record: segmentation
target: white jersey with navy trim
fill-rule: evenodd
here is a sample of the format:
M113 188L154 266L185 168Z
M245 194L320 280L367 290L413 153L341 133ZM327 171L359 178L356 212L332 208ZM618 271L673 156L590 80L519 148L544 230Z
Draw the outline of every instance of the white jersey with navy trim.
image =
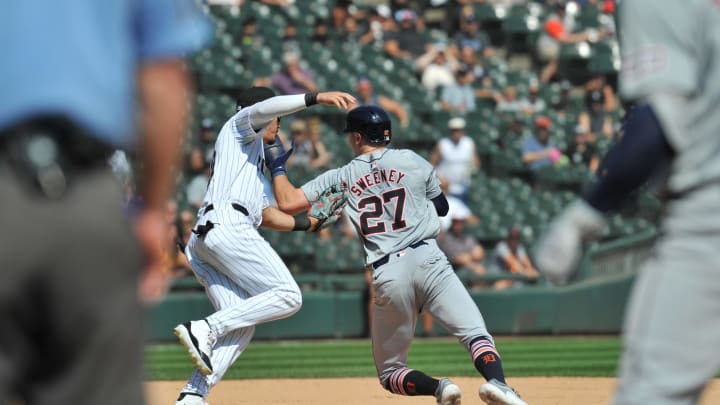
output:
M266 125L273 119L306 108L304 95L291 95L274 97L240 110L224 124L216 140L210 179L202 206L237 203L248 209L248 215L257 227L261 224L262 210L270 204L263 187L264 149L262 137Z
M262 137L251 127L249 117L250 109L242 109L223 125L216 141L211 175L206 194L203 201L203 206L228 202L237 202L246 208L256 227L261 224L262 210L269 205L268 199L264 192L264 188L262 178L263 174L264 156Z
M290 316L300 308L302 299L300 289L280 257L256 229L261 223L263 209L269 205L262 181L264 160L263 135L266 127L273 119L306 108L304 95L274 97L240 110L225 123L216 140L212 173L203 204L198 215L198 225L214 224L207 233L192 234L186 248L186 255L197 278L203 286L216 311L204 318L218 337L211 356L213 372L206 377L196 370L182 391L206 396L247 346L252 338L255 325ZM234 208L232 202L241 205L245 211ZM207 209L212 203L213 209Z
M414 243L438 236L440 226L435 208L430 200L441 193L440 182L431 164L414 152L406 149L383 149L368 154L360 155L341 168L328 171L301 187L309 201L316 199L324 189L334 184L345 183L348 188L348 202L344 212L349 217L362 239L368 265L390 253L401 250Z

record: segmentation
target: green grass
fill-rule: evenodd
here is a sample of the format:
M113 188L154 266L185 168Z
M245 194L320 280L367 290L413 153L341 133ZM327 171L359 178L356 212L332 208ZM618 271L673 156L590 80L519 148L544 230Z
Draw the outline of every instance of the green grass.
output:
M376 376L369 340L334 341L252 342L226 375L224 379L328 377L341 377ZM614 376L621 342L617 337L547 337L501 338L496 341L507 374L511 376ZM465 349L455 339L416 339L411 348L408 362L411 367L422 370L432 375L472 376L477 374ZM189 377L192 369L188 354L179 344L159 344L147 346L146 354L149 380L183 380Z

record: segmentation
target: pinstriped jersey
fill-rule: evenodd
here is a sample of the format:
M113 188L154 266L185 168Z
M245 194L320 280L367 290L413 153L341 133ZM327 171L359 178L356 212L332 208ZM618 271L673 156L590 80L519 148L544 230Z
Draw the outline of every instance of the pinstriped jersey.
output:
M249 211L249 215L256 227L260 225L262 216L262 210L270 204L264 192L263 181L264 153L262 137L263 129L258 133L252 128L249 117L251 108L244 108L238 112L224 124L216 140L210 179L207 191L203 201L203 206L214 204L217 208L218 204L235 202L244 206Z
M348 202L344 211L355 227L363 242L366 258L366 263L370 264L388 254L401 250L414 243L437 236L439 232L439 221L434 205L430 200L438 196L441 192L439 180L432 165L414 152L406 149L383 149L356 157L345 166L325 172L301 187L309 201L315 200L323 190L334 184L346 183L348 192Z

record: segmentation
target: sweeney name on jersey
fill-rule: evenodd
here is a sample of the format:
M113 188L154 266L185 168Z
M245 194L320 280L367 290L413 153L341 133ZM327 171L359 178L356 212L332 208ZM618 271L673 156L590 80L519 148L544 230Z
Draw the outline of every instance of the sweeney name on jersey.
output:
M401 180L407 175L400 170L382 168L378 170L375 170L360 177L355 180L349 190L353 194L358 197L360 197L363 191L372 186L384 183L393 183L400 184Z

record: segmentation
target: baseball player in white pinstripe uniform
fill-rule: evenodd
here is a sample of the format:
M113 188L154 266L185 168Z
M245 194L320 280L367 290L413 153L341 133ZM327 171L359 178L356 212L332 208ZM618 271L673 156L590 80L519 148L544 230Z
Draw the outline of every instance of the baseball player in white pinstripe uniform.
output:
M238 112L225 123L217 138L208 189L198 215L198 221L185 251L196 277L204 287L216 311L202 320L192 321L176 326L175 333L188 350L197 368L178 398L177 405L203 405L211 387L218 383L224 374L251 341L255 325L291 316L301 308L301 292L289 271L278 255L257 231L259 226L282 231L302 231L315 230L319 225L317 219L305 214L290 216L269 205L262 183L266 145L275 143L280 117L296 112L317 103L345 108L355 100L349 94L338 92L316 93L275 97L271 89L260 87L254 87L241 92L238 101ZM274 171L284 171L284 167L276 167Z
M438 405L459 405L461 400L461 390L447 378L436 379L408 366L407 357L419 313L427 311L466 347L476 368L487 381L479 390L480 399L491 405L527 405L506 382L501 360L479 310L435 241L440 229L438 215L447 215L448 204L440 187L440 182L431 164L411 150L385 148L391 139L391 122L386 112L377 106L362 106L351 110L347 116L345 133L356 157L346 165L326 172L296 189L284 175L273 176L273 185L279 207L288 213L306 210L311 202L330 185L340 183L348 185L347 204L344 211L358 231L364 246L367 264L372 272L372 287L375 293L371 332L374 359L379 379L384 388L395 394L435 396ZM266 162L272 169L276 164L272 158Z

